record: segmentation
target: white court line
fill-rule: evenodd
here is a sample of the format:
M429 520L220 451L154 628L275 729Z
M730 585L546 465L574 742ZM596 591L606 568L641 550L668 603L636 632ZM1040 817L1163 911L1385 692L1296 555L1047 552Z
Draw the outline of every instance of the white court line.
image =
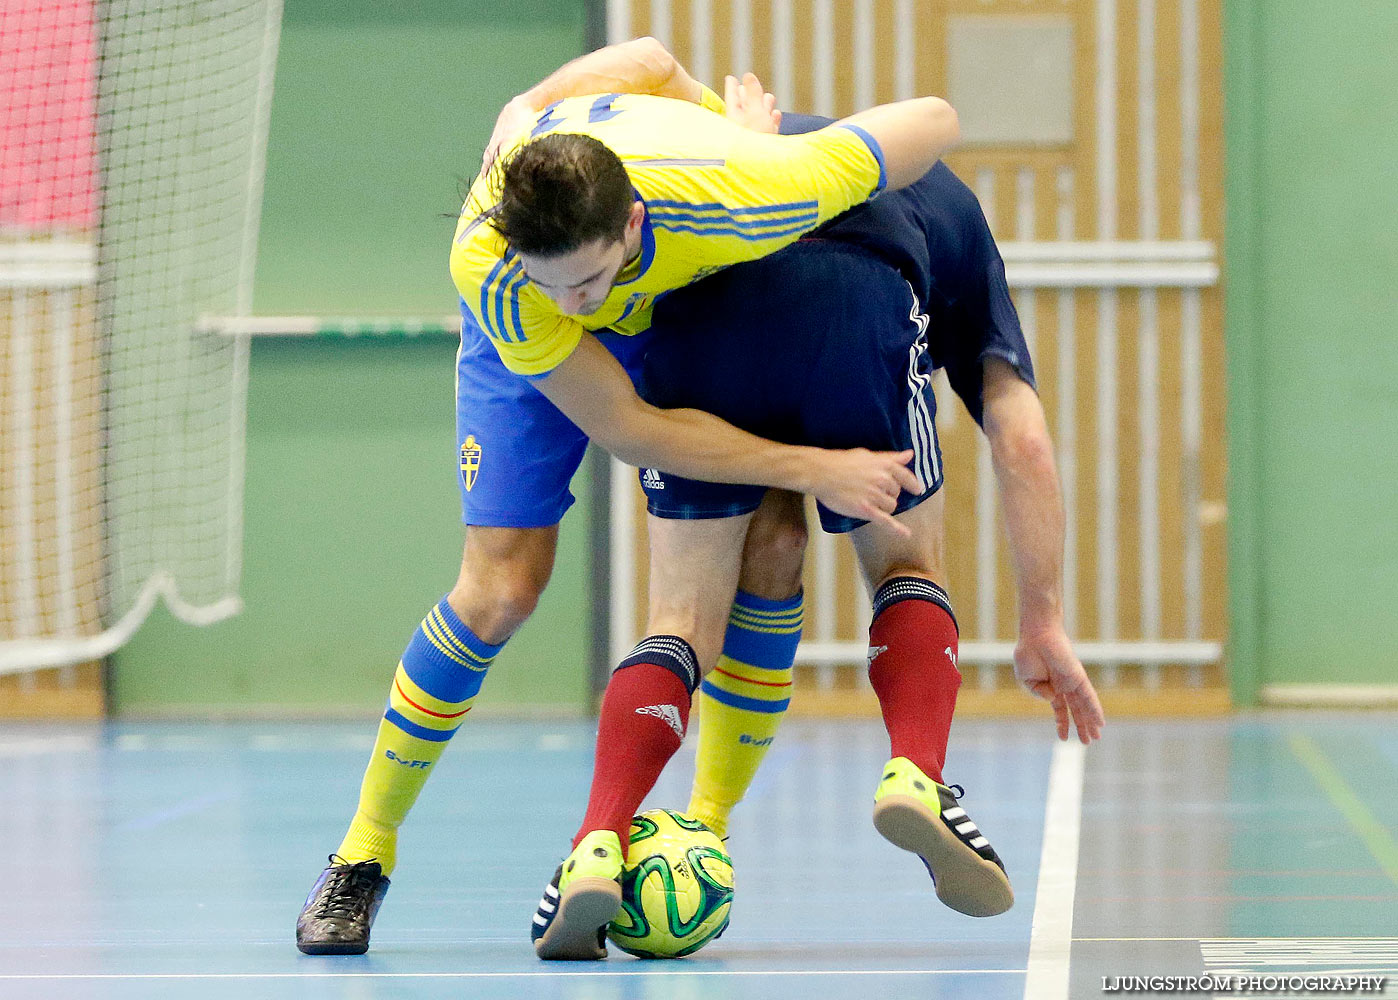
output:
M1028 1000L1068 1000L1073 913L1078 860L1084 766L1085 762L1084 746L1076 741L1056 743L1050 767L1043 842L1036 893L1024 997Z
M941 969L919 970L724 970L614 971L610 970L515 972L371 972L241 973L139 974L0 974L0 981L19 980L108 980L317 979L351 978L358 979L437 978L450 979L513 978L613 977L794 976L1023 975L1023 969Z

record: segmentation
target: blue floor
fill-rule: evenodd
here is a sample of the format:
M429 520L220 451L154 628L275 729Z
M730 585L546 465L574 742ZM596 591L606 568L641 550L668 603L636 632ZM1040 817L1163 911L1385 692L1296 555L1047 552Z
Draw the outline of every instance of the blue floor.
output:
M581 816L591 765L592 724L472 722L461 730L404 830L394 881L365 957L311 958L295 952L292 927L301 901L350 814L375 725L111 725L103 727L0 726L0 839L10 863L0 903L0 998L340 998L491 997L650 998L1025 997L1053 740L1048 722L963 722L954 731L947 777L967 787L966 807L1002 855L1016 886L1017 905L1003 917L975 921L939 905L920 862L880 840L869 822L870 801L888 745L878 724L789 722L729 832L738 888L729 932L695 958L646 963L616 953L608 963L559 966L535 960L526 931L539 895ZM1182 723L1120 722L1085 757L1069 997L1102 996L1102 976L1265 968L1398 973L1398 726L1393 716L1292 716ZM686 745L647 804L683 807L692 770L692 746ZM1327 952L1317 938L1343 939Z

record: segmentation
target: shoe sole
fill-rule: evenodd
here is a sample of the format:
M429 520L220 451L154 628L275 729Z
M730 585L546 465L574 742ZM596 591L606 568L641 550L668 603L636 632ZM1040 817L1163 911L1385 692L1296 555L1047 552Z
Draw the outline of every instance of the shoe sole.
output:
M888 795L874 806L873 820L876 830L889 842L922 858L932 874L937 896L947 906L966 915L978 917L993 916L1006 912L1013 905L1014 895L1008 878L999 866L983 858L965 844L923 803L911 796Z
M368 952L368 941L362 943L346 942L304 942L297 941L297 948L301 953L309 955L360 955Z
M535 943L536 956L546 960L598 960L606 957L606 949L598 944L598 931L613 920L621 908L621 888L615 880L598 877L580 877L572 881L560 900L558 911L550 926Z

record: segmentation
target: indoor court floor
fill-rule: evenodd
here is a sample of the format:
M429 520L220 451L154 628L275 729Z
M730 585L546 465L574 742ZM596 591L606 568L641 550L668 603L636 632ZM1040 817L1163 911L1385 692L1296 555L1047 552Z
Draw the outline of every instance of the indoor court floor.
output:
M1208 721L1112 721L1101 744L1056 746L1048 719L955 724L946 777L967 788L966 808L1004 858L1017 890L1016 906L1002 917L976 920L942 908L920 863L877 837L868 814L888 743L878 723L788 721L730 831L737 886L731 926L723 938L688 960L645 962L617 953L605 964L545 964L534 959L527 932L534 907L582 814L591 767L592 722L471 722L460 731L401 835L400 863L365 957L306 957L294 950L293 927L301 902L350 816L376 720L353 724L0 725L0 840L8 862L0 896L0 996L9 1000L88 998L554 998L688 1000L707 998L1079 998L1105 995L1103 977L1214 974L1398 976L1398 735L1394 714L1258 714ZM692 767L692 740L671 765L648 805L684 806Z

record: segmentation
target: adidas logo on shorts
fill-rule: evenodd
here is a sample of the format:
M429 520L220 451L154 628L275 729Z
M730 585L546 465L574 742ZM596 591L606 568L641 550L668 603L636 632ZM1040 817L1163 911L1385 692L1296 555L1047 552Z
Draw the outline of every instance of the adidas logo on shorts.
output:
M660 719L667 723L680 739L684 739L684 730L679 711L677 707L671 704L663 704L640 707L635 710L636 714L649 715Z
M644 470L642 478L643 489L665 490L665 484L658 470L654 468L648 468Z

